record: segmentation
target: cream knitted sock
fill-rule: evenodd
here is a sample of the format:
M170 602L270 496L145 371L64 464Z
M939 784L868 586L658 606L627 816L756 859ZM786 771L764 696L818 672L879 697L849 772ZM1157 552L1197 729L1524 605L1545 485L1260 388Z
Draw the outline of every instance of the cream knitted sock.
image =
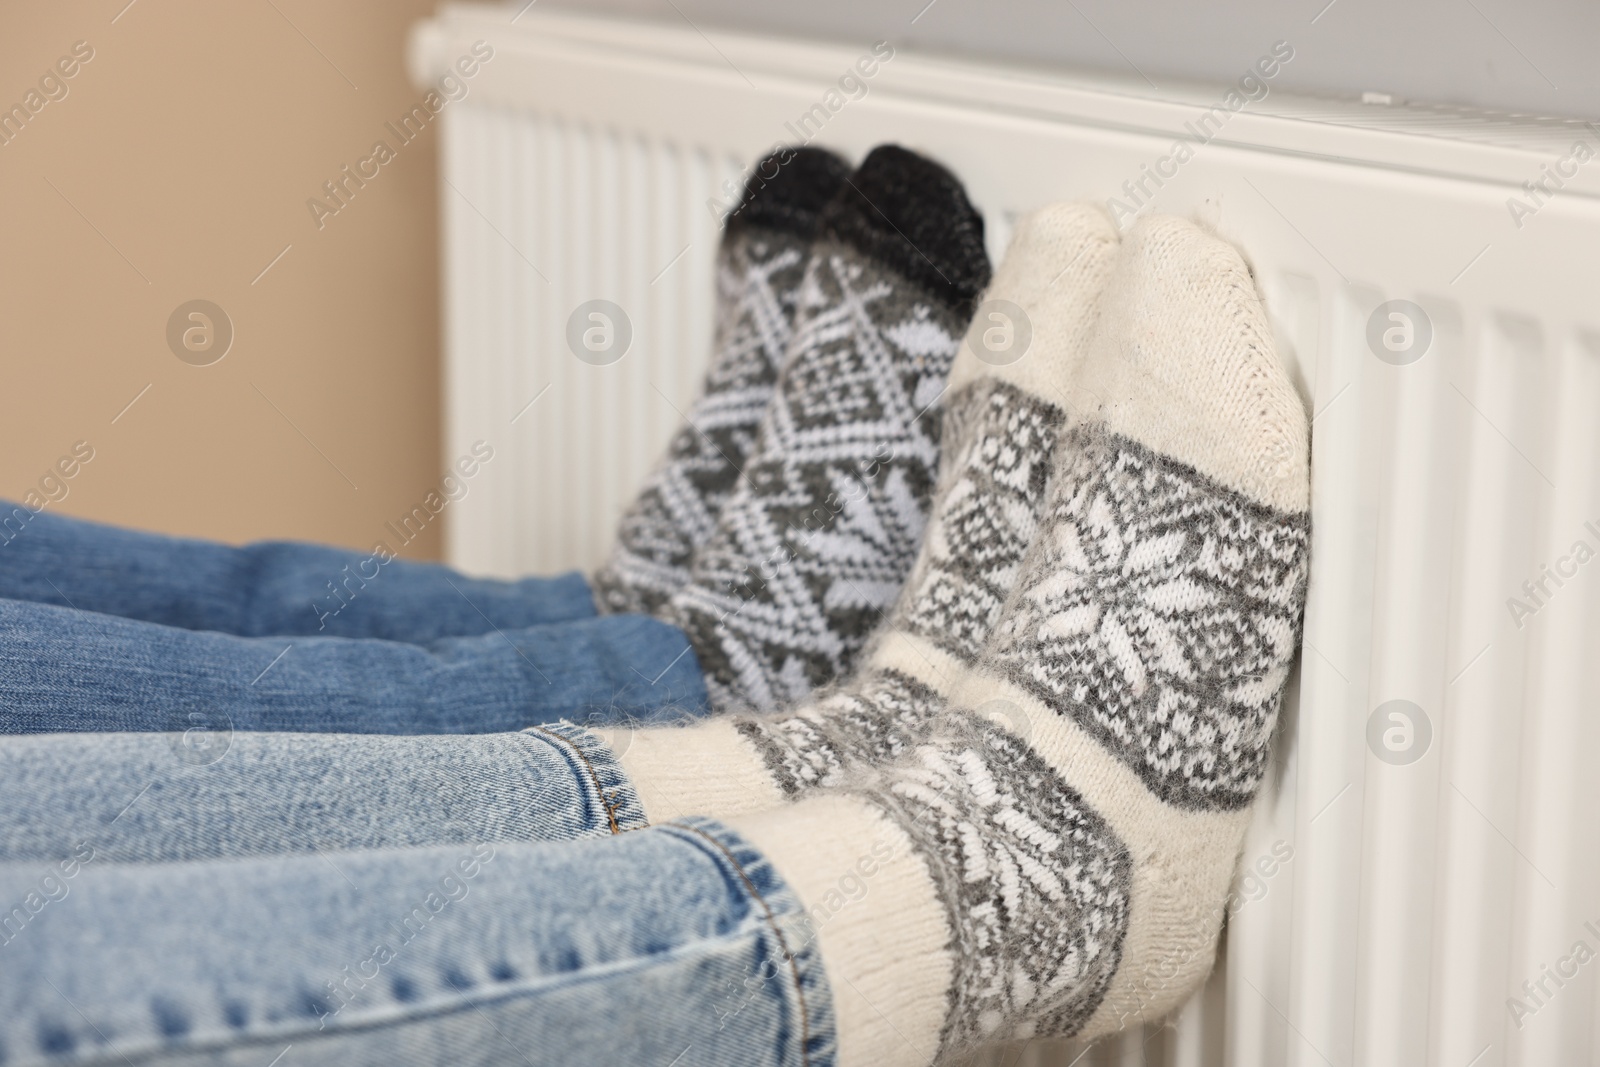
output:
M1011 248L982 302L952 367L943 417L943 459L929 527L908 582L852 679L786 715L718 718L684 729L638 731L615 745L652 821L695 813L720 817L756 810L815 787L837 783L851 765L888 762L914 745L964 670L975 661L1014 583L1046 500L1046 480L1055 444L1065 424L1066 385L1087 350L1102 290L1116 250L1116 230L1095 206L1062 204L1041 210L1020 223Z
M1068 431L1033 548L980 657L950 696L953 708L1009 707L1000 717L959 709L942 714L908 757L788 806L731 821L770 858L807 904L834 992L841 1065L919 1063L993 1039L1102 1034L1167 1013L1209 972L1250 803L1262 778L1303 611L1308 554L1309 428L1301 403L1275 354L1266 317L1246 265L1229 245L1178 219L1152 216L1125 237L1090 354L1073 381L1073 397L1094 402L1093 417Z

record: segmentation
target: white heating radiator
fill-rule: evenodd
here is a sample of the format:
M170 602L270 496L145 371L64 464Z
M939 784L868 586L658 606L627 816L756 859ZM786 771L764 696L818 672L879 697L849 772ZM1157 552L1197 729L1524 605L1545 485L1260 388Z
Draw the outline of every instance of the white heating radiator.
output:
M1017 214L1054 199L1119 197L1152 166L1168 172L1153 208L1203 219L1241 247L1254 266L1314 423L1312 576L1302 666L1291 688L1278 762L1245 849L1224 958L1208 987L1168 1025L1101 1044L1077 1063L1493 1067L1600 1063L1599 965L1576 946L1599 952L1600 685L1600 438L1600 161L1579 165L1571 146L1600 141L1584 124L1411 105L1268 96L1239 110L1180 167L1162 157L1227 87L1163 92L1106 78L952 61L900 52L822 126L818 141L857 159L878 142L897 141L947 163L984 212L996 261ZM421 87L483 39L496 51L445 114L442 197L446 302L446 462L486 439L497 453L450 515L450 561L473 571L508 575L592 566L607 551L616 516L690 402L708 350L716 224L706 202L804 116L871 44L828 46L530 9L450 6L414 34L411 70ZM625 308L634 335L622 360L598 367L574 358L565 339L571 310L594 298ZM1414 362L1381 343L1391 300L1413 301L1412 325L1431 324L1431 344ZM1045 1044L993 1053L995 1063L1066 1066L1079 1050ZM1542 180L1553 194L1530 196L1522 183Z

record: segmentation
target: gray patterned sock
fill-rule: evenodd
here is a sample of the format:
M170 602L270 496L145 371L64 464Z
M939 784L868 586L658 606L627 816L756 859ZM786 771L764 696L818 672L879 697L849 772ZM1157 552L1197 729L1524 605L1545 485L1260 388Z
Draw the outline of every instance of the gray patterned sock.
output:
M824 206L834 198L850 171L842 159L818 148L781 149L761 161L752 171L739 206L728 216L717 262L717 318L713 357L701 392L664 456L622 518L611 557L592 579L597 605L602 612L656 613L687 579L693 553L711 539L720 513L747 461L792 335L798 294L807 254Z
M901 590L923 534L939 456L939 406L958 343L989 272L981 218L944 168L896 146L875 148L827 209L802 282L796 332L756 443L712 540L695 553L689 581L660 616L684 629L700 660L715 705L771 708L800 698L848 669Z

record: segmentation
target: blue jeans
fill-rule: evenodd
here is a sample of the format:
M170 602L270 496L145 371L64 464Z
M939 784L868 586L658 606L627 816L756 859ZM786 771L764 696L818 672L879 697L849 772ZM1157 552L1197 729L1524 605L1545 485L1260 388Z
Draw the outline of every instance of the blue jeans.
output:
M592 618L597 614L587 580L577 572L555 577L506 581L469 578L438 565L377 557L372 553L295 542L260 542L240 547L138 531L25 509L0 499L0 598L61 606L167 626L243 636L322 636L377 639L426 644L441 639Z
M444 568L308 545L268 543L239 548L145 534L41 514L18 529L0 527L0 653L0 733L209 730L369 733L467 733L508 731L564 718L593 723L701 714L709 708L698 664L682 631L649 617L598 616L582 576L504 582L464 578Z
M209 563L186 574L173 541L62 521L22 567L1 543L0 684L0 720L7 729L176 729L174 733L55 733L0 741L0 1061L9 1066L157 1059L175 1063L484 1064L669 1063L829 1065L834 1057L831 996L798 901L765 859L727 828L706 819L643 830L643 809L610 751L582 730L560 724L507 733L431 736L244 732L298 722L361 731L414 728L493 729L528 722L538 662L550 656L551 688L590 688L624 658L675 655L653 679L663 709L686 689L701 708L705 693L681 635L650 620L582 618L473 635L468 616L406 625L466 579L432 567L390 587L409 608L354 615L367 589L340 616L360 634L257 636L259 619L294 620L295 593L279 579L331 549L192 546ZM541 583L487 583L469 595L525 623L540 606ZM44 550L102 536L83 557L140 561L99 575L69 554ZM573 633L608 620L616 647L608 660ZM225 586L268 608L259 618L214 591Z
M831 994L799 901L764 856L713 820L694 819L631 833L555 844L462 842L424 848L161 864L120 864L103 861L88 840L53 862L0 862L0 1058L8 1067L149 1061L190 1065L364 1065L649 1064L829 1067L836 1056Z
M92 849L98 863L178 862L347 852L351 850L568 840L642 828L646 823L641 802L611 751L591 733L558 723L514 733L435 736L262 733L77 733L5 738L0 752L0 865L62 859L81 846Z

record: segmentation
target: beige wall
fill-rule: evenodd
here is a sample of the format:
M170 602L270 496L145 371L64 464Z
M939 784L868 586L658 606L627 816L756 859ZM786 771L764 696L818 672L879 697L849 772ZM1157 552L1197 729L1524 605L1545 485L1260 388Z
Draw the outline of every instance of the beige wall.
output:
M0 7L0 108L19 103L79 40L94 54L0 151L0 496L19 500L82 440L94 450L50 511L232 541L266 537L313 539L366 548L437 483L439 466L436 129L428 128L319 231L305 202L345 164L354 164L420 96L404 79L406 28L433 8L432 0L265 0L226 4L192 0L100 0L66 5L29 0ZM204 367L180 361L167 344L167 319L180 304L195 298L213 301L233 320L234 340L224 359ZM437 523L404 554L436 558L440 546Z

